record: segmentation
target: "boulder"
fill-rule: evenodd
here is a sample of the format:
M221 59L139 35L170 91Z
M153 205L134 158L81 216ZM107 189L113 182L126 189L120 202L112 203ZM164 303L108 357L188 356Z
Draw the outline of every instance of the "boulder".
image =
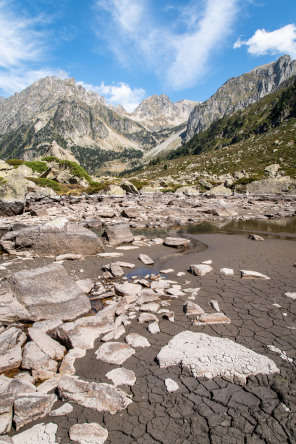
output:
M272 178L255 181L247 185L246 190L251 194L277 194L290 193L295 194L296 186L296 179L293 179L289 176L285 176L278 178Z
M139 194L139 192L135 185L128 181L125 181L120 184L120 186L121 188L126 191L127 194Z
M104 194L112 196L124 196L126 195L126 191L121 187L116 185L112 185L112 184L108 186L104 192Z
M21 363L23 369L31 370L33 376L41 381L43 381L50 378L56 374L58 365L56 361L53 360L45 353L33 342L28 342L24 347L23 354L22 365Z
M187 196L194 196L199 195L199 190L190 186L181 186L183 187L179 187L175 192L175 194L183 194Z
M76 403L85 407L93 409L100 412L106 411L112 414L114 414L126 408L132 401L124 392L114 387L113 385L102 383L87 382L79 379L73 376L64 376L61 381L58 387L60 397L64 400Z
M140 194L149 194L158 193L160 192L158 188L157 187L147 186L143 186L140 191Z
M220 185L216 186L207 191L206 195L212 196L216 196L225 195L223 196L231 195L232 193L232 191L228 188L227 188L223 185Z
M103 444L107 440L108 436L108 430L102 427L96 423L87 423L85 424L74 424L70 429L69 433L70 439L79 443L80 444Z
M23 213L26 201L26 194L28 189L28 185L29 181L26 180L22 174L17 172L15 169L5 180L4 184L0 186L0 216L12 216L17 215Z
M29 328L28 332L30 337L32 341L38 345L38 347L52 359L55 360L62 360L66 352L66 348L46 334L40 330L36 328Z
M84 255L94 255L103 252L104 248L101 239L93 232L77 224L71 223L65 218L56 218L46 223L38 226L24 228L19 230L6 233L1 239L0 244L4 250L10 253L16 253L23 250L30 250L40 255L52 255L57 256L62 254L69 253Z
M264 170L264 171L268 172L269 176L271 177L275 177L277 173L280 168L280 165L278 164L273 164L266 166Z
M0 304L0 321L28 320L35 321L58 318L64 320L72 320L88 312L91 308L89 299L80 289L72 278L69 277L64 267L59 264L54 263L50 265L30 270L25 270L14 273L6 278L4 289L7 290L1 295ZM6 306L2 303L4 299Z
M130 243L133 241L134 237L132 233L128 224L121 223L117 223L119 224L107 225L105 226L105 230L102 237L106 237L110 245L115 246L125 243Z
M46 416L50 411L54 403L57 399L57 396L53 394L48 395L46 394L35 393L31 394L20 394L14 402L14 421L16 426L16 430L18 430L26 424L35 420L42 417Z
M188 331L184 331L175 336L168 344L161 349L157 356L157 359L161 368L178 365L189 368L195 378L204 376L208 378L213 378L220 375L228 380L245 384L248 376L259 374L279 373L279 370L273 361L265 356L258 354L251 350L229 339L214 337L201 333L195 333Z
M25 343L26 339L26 334L19 329L15 327L11 327L0 334L0 373L2 373L19 367L21 363L22 359L22 351L21 346Z

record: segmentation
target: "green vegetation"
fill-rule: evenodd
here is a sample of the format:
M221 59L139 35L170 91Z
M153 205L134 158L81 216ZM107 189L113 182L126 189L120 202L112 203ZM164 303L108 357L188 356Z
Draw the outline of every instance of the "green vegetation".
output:
M61 194L63 190L62 189L61 185L57 182L53 180L45 178L39 178L27 177L27 179L33 182L37 185L41 187L47 187L53 189L57 194Z
M39 161L24 161L20 159L10 159L6 162L10 165L14 166L14 168L18 168L21 165L25 165L30 168L31 168L33 172L38 171L36 172L41 173L47 170L49 168L48 167L45 162Z
M136 179L138 178L134 178L130 179L130 182L139 190L141 190L144 186L148 186L150 182L146 180L147 181Z

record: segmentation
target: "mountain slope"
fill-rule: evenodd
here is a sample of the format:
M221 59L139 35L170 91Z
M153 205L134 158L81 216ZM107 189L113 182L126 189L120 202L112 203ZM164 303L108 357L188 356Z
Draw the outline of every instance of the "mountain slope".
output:
M219 88L215 94L206 101L196 106L189 116L186 133L185 132L184 143L189 140L197 133L209 127L212 122L226 115L245 108L251 104L256 102L268 94L274 91L285 81L296 73L296 60L292 61L290 57L286 55L279 58L276 62L258 67L249 72L241 76L229 79L226 83Z
M204 172L217 175L232 174L244 170L252 177L263 177L265 167L271 164L279 164L283 175L289 175L296 179L296 76L283 83L279 90L266 96L259 101L245 109L224 117L212 123L208 129L197 134L187 143L168 155L162 162L137 172L137 176L144 179L148 177L154 180L168 176L175 178L186 177L194 182L196 176L202 177Z

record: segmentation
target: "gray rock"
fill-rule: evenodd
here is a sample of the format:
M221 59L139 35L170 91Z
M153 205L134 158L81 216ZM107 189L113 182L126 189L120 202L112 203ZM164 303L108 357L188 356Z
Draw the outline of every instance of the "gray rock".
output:
M216 196L225 195L223 196L231 195L232 193L232 191L228 188L227 188L223 185L218 185L220 186L216 186L207 191L207 193L205 194L212 196Z
M54 403L57 399L56 395L52 394L48 395L37 393L32 394L20 394L14 402L14 421L16 426L16 430L18 430L26 424L35 420L42 417L46 416L50 411Z
M210 265L204 264L195 264L190 266L188 270L188 271L195 275L200 276L202 276L208 273L212 270L212 267Z
M177 383L178 382L176 382L170 378L166 378L168 379L165 379L165 383L167 391L170 392L174 392L179 389L179 387Z
M84 357L86 354L86 349L76 348L74 348L70 350L64 358L59 369L59 373L62 375L74 375L75 373L75 369L74 364L76 360L76 359Z
M130 230L129 225L127 224L122 223L118 223L118 224L109 225L105 226L105 230L103 234L103 235L108 241L110 245L115 246L126 243L130 243L133 241L134 237Z
M261 273L255 271L245 270L240 270L241 276L244 279L257 279L268 280L271 279L267 276Z
M140 285L126 282L127 283L121 284L114 283L114 287L116 294L117 294L121 296L139 296L139 293L140 295L142 289Z
M127 344L122 343L118 342L109 342L100 346L98 350L95 352L96 356L96 359L112 364L117 364L121 365L124 362L135 353L135 350Z
M25 343L26 339L26 334L21 331L22 330L12 327L0 333L0 373L2 373L19 367L21 363L22 359L22 351L21 346Z
M159 323L156 321L154 322L149 323L147 329L148 327L148 331L152 334L156 334L160 332Z
M202 333L195 333L188 331L184 331L175 336L166 346L161 349L157 356L158 361L161 368L179 364L183 366L188 367L196 378L203 376L210 378L221 376L229 380L245 384L248 376L260 373L264 374L279 373L279 370L273 361L266 357L258 354L247 348L226 338L213 337Z
M148 255L140 254L139 257L140 261L144 263L146 265L150 265L154 264L154 262Z
M67 403L66 403L59 408L55 410L52 410L49 414L49 416L55 417L64 416L69 414L72 413L73 409L73 407L71 404Z
M280 194L284 193L291 194L295 194L296 186L296 180L288 176L277 178L272 178L255 181L247 185L246 190L251 194Z
M219 313L215 313L207 314L209 313L204 313L198 316L194 322L195 325L208 325L215 324L213 325L220 324L230 324L231 320L227 317L226 317L224 313L218 312Z
M62 360L66 352L66 348L46 334L40 330L36 328L29 328L28 332L31 340L35 342L42 351L48 355L51 359L56 360Z
M56 218L46 223L38 226L24 228L19 230L6 233L1 239L0 243L5 251L11 253L26 250L30 250L41 255L49 255L51 254L55 256L67 253L83 255L94 255L103 252L104 248L101 239L93 232L85 228L78 224L71 223L65 218Z
M149 341L143 336L142 336L137 333L129 333L131 334L127 335L125 339L127 343L133 347L138 348L148 347L151 345Z
M125 181L120 184L120 185L122 189L126 191L127 194L139 194L139 192L135 185L128 181Z
M14 397L10 394L5 393L1 393L0 402L0 435L2 435L9 432L11 428L12 424L13 406Z
M185 313L188 315L195 315L195 314L199 315L204 313L204 310L198 305L189 300L188 300L184 306Z
M189 246L191 241L183 238L179 238L167 237L166 238L164 241L164 245L171 247L178 248L184 248Z
M60 396L63 400L71 401L88 408L96 410L100 412L105 411L114 414L126 408L132 401L125 393L109 384L89 382L84 381L72 376L64 376L61 381L58 388Z
M124 275L124 272L120 265L116 263L112 263L110 266L110 270L113 276L116 277L120 277Z
M115 387L121 385L127 385L132 386L134 385L136 381L136 377L134 372L130 370L128 370L124 368L118 368L110 371L105 375L108 379L110 379Z
M249 239L257 241L262 241L264 240L263 237L260 236L255 234L250 234L248 237Z
M48 379L55 375L57 371L57 362L53 360L45 353L41 350L35 342L28 342L24 347L23 351L22 368L25 369L31 370L33 376L41 381Z
M76 441L80 444L103 444L108 438L108 430L95 423L87 423L85 424L75 424L70 428L69 433L70 439Z
M57 318L64 320L71 320L86 313L90 310L90 301L73 280L68 275L65 269L62 265L53 263L47 266L34 269L21 271L14 273L7 278L5 283L6 287L5 297L6 303L0 305L0 321L27 320L36 321Z

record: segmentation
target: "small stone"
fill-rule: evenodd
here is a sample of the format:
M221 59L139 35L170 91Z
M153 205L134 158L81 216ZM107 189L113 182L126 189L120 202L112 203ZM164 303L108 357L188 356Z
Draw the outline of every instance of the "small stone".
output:
M159 304L155 303L151 302L153 303L146 303L141 305L140 310L140 311L156 313L159 310L160 306Z
M187 274L184 272L178 272L177 275L177 277L182 277L183 276Z
M149 323L153 322L158 321L157 317L154 315L150 313L147 313L143 312L145 313L141 313L139 317L139 323Z
M248 240L249 239L257 241L264 241L263 237L260 236L255 234L251 234L248 236Z
M55 260L57 261L72 260L77 260L81 261L85 260L83 255L79 254L65 253L67 254L64 254L57 256Z
M75 424L71 427L69 431L69 435L71 440L76 441L80 444L103 444L107 440L108 436L108 431L96 423L87 423L85 424Z
M130 370L128 370L124 368L118 368L113 370L112 370L106 374L106 377L111 380L114 386L125 385L133 386L134 385L136 381L136 377L134 372Z
M222 268L221 267L220 272L223 275L228 275L226 276L232 275L234 274L234 270L230 268Z
M116 277L120 277L124 275L124 272L120 265L117 264L119 263L112 263L110 266L110 270L113 276Z
M291 299L296 300L296 292L286 292L285 295L286 296Z
M202 261L202 264L209 265L213 264L212 263L212 260L205 260L207 261Z
M73 409L73 406L69 403L65 403L64 405L59 408L55 410L52 410L49 414L49 416L57 417L62 416L68 415L68 414L72 413Z
M140 253L139 258L145 265L150 265L154 264L154 261L147 255L141 254Z
M202 264L194 264L196 265L191 265L188 270L190 272L195 275L200 276L202 276L208 273L212 270L212 267L210 265Z
M131 334L127 335L125 339L127 343L133 347L138 348L148 347L151 345L149 341L143 336L138 334L139 333L129 333Z
M174 269L163 269L159 271L161 272L159 273L168 274L175 272L174 271Z
M167 391L170 392L174 392L179 389L178 383L173 380L169 378L167 378L166 380L165 378L165 383Z
M255 271L245 270L240 270L241 273L241 277L244 279L258 279L267 280L271 279L269 277L265 275Z
M212 300L211 299L210 304L212 307L216 312L220 312L220 309L219 304L217 300Z
M159 323L157 322L151 322L153 323L149 323L148 327L148 331L152 334L156 334L160 332Z
M194 303L190 300L188 300L186 304L184 306L185 311L187 315L195 315L195 314L199 315L205 313L203 309L198 305Z
M216 324L227 324L231 323L231 320L224 315L225 314L220 312L218 313L213 313L209 314L205 313L198 316L194 322L195 325Z

